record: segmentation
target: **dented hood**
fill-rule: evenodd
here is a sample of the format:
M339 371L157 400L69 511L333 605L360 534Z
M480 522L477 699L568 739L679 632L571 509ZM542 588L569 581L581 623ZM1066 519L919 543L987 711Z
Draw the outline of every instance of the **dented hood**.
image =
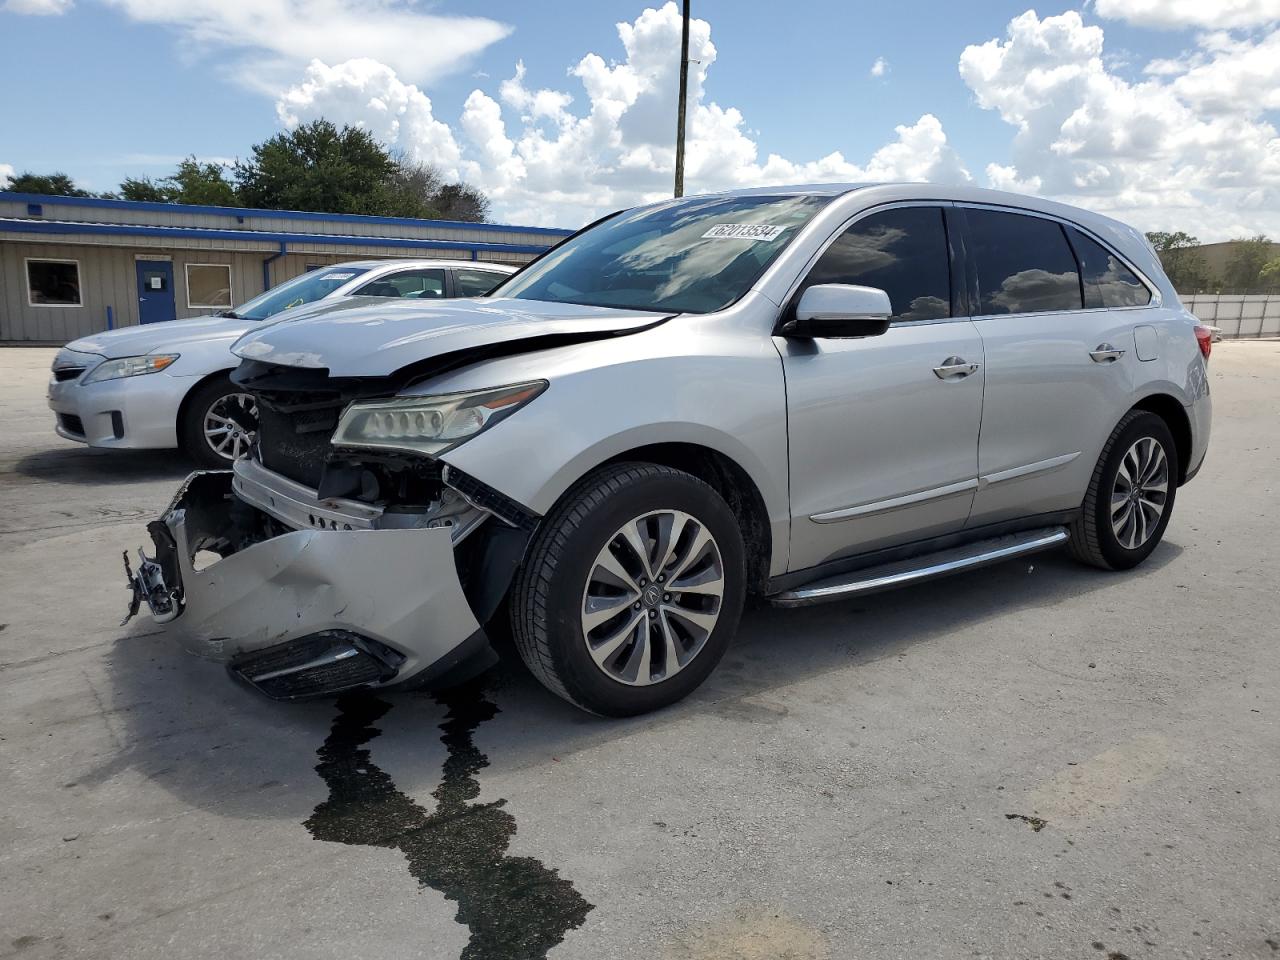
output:
M428 304L416 301L358 297L291 310L287 316L249 331L232 346L233 353L244 359L293 367L326 369L331 377L385 377L409 366L441 356L524 341L548 341L586 340L637 331L660 323L671 314L506 298L457 299Z

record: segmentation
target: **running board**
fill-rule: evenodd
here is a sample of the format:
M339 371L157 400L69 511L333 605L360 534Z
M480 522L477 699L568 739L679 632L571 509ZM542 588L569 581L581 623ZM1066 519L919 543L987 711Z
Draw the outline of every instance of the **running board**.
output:
M1045 550L1064 542L1070 537L1065 526L1043 528L989 539L905 560L862 569L848 573L823 578L766 598L774 605L786 607L804 606L892 589L978 568L983 566Z

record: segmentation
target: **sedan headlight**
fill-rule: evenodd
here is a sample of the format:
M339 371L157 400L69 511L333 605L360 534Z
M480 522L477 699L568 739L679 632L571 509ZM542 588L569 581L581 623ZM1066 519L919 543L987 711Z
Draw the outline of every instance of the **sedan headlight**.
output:
M344 412L331 441L333 446L400 450L434 456L444 452L472 437L510 415L540 394L547 386L547 381L536 381L488 390L433 396L397 398L388 400L353 402Z
M135 376L158 372L168 367L180 357L176 354L127 357L105 361L92 370L82 382L86 384L108 380Z

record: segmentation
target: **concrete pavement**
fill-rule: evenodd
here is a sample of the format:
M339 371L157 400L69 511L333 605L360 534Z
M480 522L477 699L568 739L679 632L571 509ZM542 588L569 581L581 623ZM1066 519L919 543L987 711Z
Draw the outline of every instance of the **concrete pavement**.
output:
M705 688L662 714L621 722L589 717L558 701L518 668L502 668L461 693L280 705L232 683L221 669L180 653L145 617L119 630L125 599L119 552L145 542L144 523L163 507L188 467L175 452L99 454L55 437L42 394L52 350L0 349L0 911L0 957L503 958L859 958L1280 957L1280 568L1280 343L1217 343L1210 368L1217 413L1209 459L1199 479L1181 490L1165 542L1140 570L1105 575L1054 553L911 589L809 610L748 612L739 639Z

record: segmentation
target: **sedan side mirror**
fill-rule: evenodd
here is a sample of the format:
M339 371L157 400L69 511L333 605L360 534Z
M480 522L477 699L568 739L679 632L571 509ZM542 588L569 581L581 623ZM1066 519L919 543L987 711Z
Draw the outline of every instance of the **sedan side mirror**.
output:
M892 306L888 295L883 289L847 284L818 284L806 289L796 305L793 316L782 325L779 332L784 336L798 338L856 338L882 335L889 329Z

